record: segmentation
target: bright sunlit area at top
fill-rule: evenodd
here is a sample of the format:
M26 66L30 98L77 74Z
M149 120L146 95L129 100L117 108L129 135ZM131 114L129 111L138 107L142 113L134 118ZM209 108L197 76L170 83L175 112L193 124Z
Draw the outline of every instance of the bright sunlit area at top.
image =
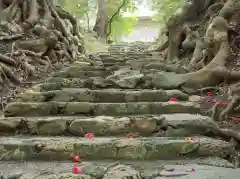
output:
M138 10L132 13L128 12L126 12L122 15L125 17L132 17L147 16L153 16L154 14L154 12L148 8L143 6L142 6L138 8Z
M152 26L148 24L143 24L139 27L134 27L131 33L126 35L123 35L121 39L123 41L131 42L132 41L154 41L157 37L159 33L159 27L155 25L156 26ZM149 6L147 6L146 1L144 3L144 0L142 4L138 6L138 8L135 12L131 13L130 12L126 12L122 15L125 17L150 17L150 18L155 15L154 11L151 10Z
M125 17L132 17L147 16L152 16L154 15L154 11L153 11L148 7L150 6L147 6L146 2L143 2L142 4L138 6L138 8L135 12L131 13L130 12L126 12L122 15Z

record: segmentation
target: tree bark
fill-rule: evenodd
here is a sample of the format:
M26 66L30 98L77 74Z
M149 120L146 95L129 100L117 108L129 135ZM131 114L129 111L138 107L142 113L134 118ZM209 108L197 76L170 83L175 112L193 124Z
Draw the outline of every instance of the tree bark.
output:
M220 2L217 0L190 0L185 3L176 13L171 16L167 23L168 33L168 40L163 47L155 50L165 50L167 45L167 50L168 54L167 59L168 63L179 63L179 61L188 59L189 63L185 65L185 68L188 73L182 74L176 74L176 78L182 82L181 89L192 89L196 90L200 88L217 86L223 82L235 82L240 80L240 71L233 71L226 68L226 64L231 60L230 56L232 55L232 49L234 38L236 39L239 34L232 29L233 24L236 24L234 28L240 27L239 21L233 19L238 17L237 13L239 9L237 5L238 0L225 0ZM240 86L237 86L232 94L233 100L225 110L217 117L222 121L229 112L234 110L240 103ZM188 57L192 54L192 57Z
M31 79L42 76L41 72L45 73L52 69L52 66L56 63L71 61L76 58L76 55L80 53L79 48L82 38L79 34L78 27L76 19L63 9L56 8L54 0L0 0L1 15L0 19L2 23L0 27L0 43L7 49L3 49L0 54L0 85L6 86L6 80L16 84L22 83L19 79L23 79L29 82Z
M98 37L104 40L106 40L107 36L108 24L108 0L98 0L98 9L95 25L93 30L96 32Z

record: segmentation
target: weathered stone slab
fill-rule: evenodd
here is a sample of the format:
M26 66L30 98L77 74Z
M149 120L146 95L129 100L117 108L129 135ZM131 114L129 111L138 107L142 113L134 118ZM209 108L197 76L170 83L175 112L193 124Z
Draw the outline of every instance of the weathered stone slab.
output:
M66 69L65 72L75 71L73 72L82 71L105 71L105 68L102 66L78 66L77 64L73 65L75 64L71 64L71 66Z
M48 80L47 83L42 84L38 85L34 91L46 91L55 90L59 90L63 88L100 88L98 89L107 88L119 88L121 87L114 83L114 81L105 80L104 78L98 77L90 77L89 79L73 78L57 78L55 77Z
M165 90L167 94L167 96L169 96L171 98L177 98L178 100L187 101L189 100L189 96L185 93L179 90Z
M107 73L109 72L103 71L82 71L79 69L77 70L67 71L63 71L55 73L53 76L53 77L70 78L79 78L88 79L90 77L105 77L111 74Z
M86 134L87 132L91 132L96 136L114 136L122 134L122 135L126 134L131 131L133 131L133 124L131 124L131 122L130 118L126 117L116 118L108 116L97 116L99 117L85 119L87 118L77 119L76 119L70 123L68 131L69 130L72 134L80 136Z
M69 117L65 116L60 117L34 117L26 118L22 117L18 117L0 118L0 131L6 134L11 134L17 132L21 134L47 135L49 136L60 135L65 135L65 134L77 136L83 136L88 132L92 132L96 136L108 136L125 135L130 132L137 132L141 135L148 136L157 130L157 126L163 122L164 118L160 116L142 116L120 117L103 116L91 117L77 117L73 116Z
M139 171L142 178L147 179L155 179L159 174L164 172L170 169L175 169L172 174L181 172L185 172L194 167L195 172L187 172L189 177L192 179L201 179L203 176L211 179L215 177L225 179L231 177L231 179L239 179L239 175L240 169L233 169L233 165L229 162L225 160L219 158L211 157L205 158L192 159L178 160L166 160L144 161L122 161L118 164L126 166L132 166L135 170ZM13 162L2 161L0 164L1 171L0 176L6 179L10 179L22 177L18 179L34 179L38 176L47 177L47 175L57 175L66 177L66 174L71 176L70 172L74 164L70 161L49 161L35 161ZM79 164L79 168L83 170L84 175L73 175L79 177L89 175L97 179L101 179L103 177L107 170L112 168L116 166L117 162L113 160L104 160L98 161L83 161Z
M153 86L157 88L169 90L170 89L175 89L182 85L184 83L184 79L179 75L175 73L171 72L159 72L155 74L154 75L152 79Z
M180 137L196 135L196 134L201 135L206 135L210 133L208 132L213 132L220 129L220 128L216 122L212 120L212 118L206 116L189 114L165 114L167 115L163 115L163 116L168 124L170 126L166 132L166 136L178 136Z
M117 71L115 71L113 75L107 77L107 80L109 80L113 82L123 88L128 88L132 89L136 88L136 87L143 77L145 75L141 74L140 70L133 70L125 69L121 69Z
M91 63L90 63L86 61L82 61L79 60L75 61L75 62L71 64L71 66L75 66L83 68L86 67L91 66Z
M159 62L159 59L149 58L145 59L147 58L141 58L140 60L138 57L136 61L136 59L132 60L129 60L125 63L135 69L143 69L145 65L149 64L150 63Z
M165 114L182 113L186 113L195 114L200 113L200 105L195 103L189 102L145 102L111 103L100 103L78 102L56 102L34 103L30 103L15 102L7 104L4 114L6 117L23 116L40 116L63 115L96 115L94 116L102 115L117 116L124 115L147 114Z
M137 179L142 179L142 175L141 177L140 172L135 169L131 166L125 165L119 165L112 167L108 170L106 172L103 177L103 179L124 179L128 178Z
M195 137L192 142L181 138L108 138L96 138L92 139L80 138L56 137L15 137L0 137L0 149L1 160L44 160L48 161L55 160L69 160L72 155L79 155L84 159L114 159L137 160L178 159L188 157L208 157L206 156L225 157L233 154L233 144L219 140L208 138L201 138Z
M5 134L13 134L16 132L20 134L49 135L47 136L64 135L83 136L88 132L92 132L96 136L124 136L131 132L137 132L141 136L151 136L160 130L165 128L165 131L159 136L176 137L186 137L200 135L209 135L209 133L213 133L220 130L219 125L210 118L205 116L190 114L167 114L159 116L150 115L122 117L105 116L89 117L66 116L52 117L32 117L28 118L22 117L16 117L0 118L0 131Z
M181 67L173 67L172 65L168 65L163 62L165 61L160 61L162 62L151 62L147 64L143 67L144 71L145 71L153 69L160 71L165 71L169 72L174 71L181 74L181 73L185 73L187 72L185 68Z
M64 102L95 102L104 103L111 102L109 103L131 102L164 102L168 101L170 97L175 97L178 95L175 93L169 93L169 95L168 96L166 91L160 90L137 90L139 91L133 90L108 89L102 90L92 90L86 89L71 88L67 89L53 91L43 92L38 92L28 91L24 93L20 94L16 96L16 101L21 102L47 102L51 101ZM183 98L184 100L189 99L187 98Z
M100 103L94 107L94 114L97 115L117 115L117 116L122 115L126 115L145 114L162 114L183 113L191 113L195 114L200 112L200 108L199 105L193 103L185 102L139 102L135 103Z

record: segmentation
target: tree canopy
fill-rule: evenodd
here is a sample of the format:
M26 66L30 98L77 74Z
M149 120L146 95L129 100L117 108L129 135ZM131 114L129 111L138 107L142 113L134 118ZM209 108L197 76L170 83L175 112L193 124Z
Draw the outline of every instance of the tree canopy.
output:
M108 6L107 10L108 20L107 34L109 39L115 40L121 35L130 33L132 30L132 23L136 22L137 17L125 17L123 13L129 12L131 13L137 11L137 8L141 5L143 5L157 13L155 13L153 19L159 21L159 26L165 23L165 22L170 16L181 4L183 0L142 0L118 0L120 1L112 0L107 0ZM58 4L62 7L71 12L80 20L84 21L87 25L89 30L93 28L92 26L96 18L98 7L98 1L94 0L71 0L71 4L66 0L57 0L54 2Z

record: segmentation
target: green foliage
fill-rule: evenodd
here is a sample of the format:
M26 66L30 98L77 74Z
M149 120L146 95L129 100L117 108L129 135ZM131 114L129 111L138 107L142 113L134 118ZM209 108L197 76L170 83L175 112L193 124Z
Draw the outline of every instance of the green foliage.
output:
M132 30L132 23L136 22L137 18L128 18L121 16L125 12L134 12L138 6L144 3L147 6L152 8L156 13L155 17L152 18L160 22L163 26L169 18L182 4L184 0L125 0L125 4L121 9L121 10L114 18L111 25L111 29L108 30L111 31L110 39L115 40L121 35L130 33ZM97 10L97 6L98 0L55 0L56 3L60 5L68 11L74 14L78 19L90 20L85 16L89 17L88 15L92 13L96 14ZM108 0L108 15L109 19L115 14L124 1L124 0Z
M122 7L120 12L113 18L111 29L108 30L112 32L110 38L113 39L117 39L117 37L122 35L123 34L127 34L131 32L132 27L132 23L136 21L136 18L126 18L122 17L123 12L132 12L137 9L134 3L134 0L125 0L124 6ZM58 4L68 11L72 13L79 19L81 19L85 18L87 14L89 14L95 10L95 14L97 10L97 0L57 0L57 4ZM123 4L124 0L108 0L108 15L109 19L116 13L119 7Z
M109 18L110 18L118 11L119 7L123 6L120 11L116 16L115 15L113 21L112 19L111 29L108 30L111 32L110 36L110 40L111 39L116 41L121 35L131 33L132 29L132 23L136 22L137 18L127 18L122 16L123 12L132 12L137 9L136 8L136 7L133 0L118 0L120 1L113 0L109 0L109 8L108 6L109 14ZM123 4L124 2L124 6Z
M97 3L96 0L57 0L56 4L57 3L58 4L68 11L72 13L77 17L80 19L84 17L85 14L90 12L91 11L95 11L97 7Z
M114 21L113 21L111 30L110 39L115 40L113 41L117 41L120 36L124 34L128 34L132 32L133 29L132 24L137 21L137 18L135 17L124 17L118 16L116 20Z
M161 22L164 22L164 24L175 11L183 4L184 0L152 0L152 9L157 13L155 17L155 19Z

